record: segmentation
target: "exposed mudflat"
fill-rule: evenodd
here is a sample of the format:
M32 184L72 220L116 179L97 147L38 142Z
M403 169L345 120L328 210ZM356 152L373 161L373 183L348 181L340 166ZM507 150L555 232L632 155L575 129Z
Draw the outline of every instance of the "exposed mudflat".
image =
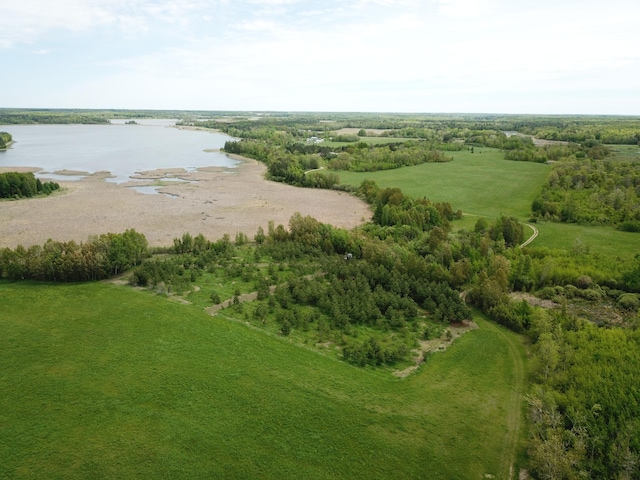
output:
M146 236L151 246L166 246L186 232L196 235L201 233L210 240L217 240L227 233L233 238L237 232L243 232L251 239L261 225L266 231L269 221L287 226L290 216L296 212L311 216L322 222L345 228L351 228L370 218L371 214L367 204L346 193L316 189L304 189L264 180L265 166L251 159L244 159L243 163L234 168L209 167L189 172L178 169L143 172L138 180L122 184L107 182L108 172L96 173L78 181L58 181L62 190L50 196L28 199L0 201L0 247L30 246L43 243L48 239L83 242L91 236L110 232L119 233L132 227ZM138 193L131 185L160 185L158 194ZM0 171L30 170L7 167Z

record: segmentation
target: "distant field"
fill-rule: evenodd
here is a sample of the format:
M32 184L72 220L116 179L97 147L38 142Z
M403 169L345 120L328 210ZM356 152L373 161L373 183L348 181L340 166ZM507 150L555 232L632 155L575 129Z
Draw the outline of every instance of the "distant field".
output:
M484 478L487 474L505 479L524 433L519 427L524 376L525 350L518 336L478 317L480 328L459 338L446 352L432 355L416 374L400 381L387 372L357 368L239 324L204 314L201 309L125 287L103 284L54 285L3 282L0 348L0 478L293 478L323 479L346 478Z
M619 257L623 259L631 258L636 254L640 253L640 234L620 231L612 227L588 226L555 222L542 222L533 224L538 229L539 234L531 245L537 247L545 247L570 251L576 246L581 245L588 248L590 252L613 258ZM455 220L452 224L454 230L473 230L478 217L465 215L461 220ZM525 227L525 240L532 236L532 231L529 227Z
M365 178L373 179L380 187L399 187L406 194L416 197L425 196L434 201L445 201L450 203L454 209L460 209L466 214L462 220L454 222L454 229L472 229L479 215L490 219L501 214L515 216L524 221L529 219L531 203L544 184L550 171L549 165L503 160L503 153L496 149L480 148L473 155L469 151L451 152L455 161L439 164L429 164L371 173L338 172L342 183L357 185ZM591 252L609 256L631 257L640 251L640 235L616 230L609 227L598 227L546 222L535 224L540 232L533 245L567 250L571 250L577 239L588 247ZM633 151L633 148L622 146L622 151ZM525 230L525 239L531 235L530 229Z
M620 231L610 227L586 226L573 224L545 222L535 224L540 232L533 245L558 249L571 250L575 244L581 244L589 248L590 252L597 253L611 257L630 258L636 254L640 253L640 234Z
M337 172L340 177L341 183L357 185L365 178L372 179L381 187L400 187L405 194L415 197L426 197L434 201L449 202L454 209L461 209L464 213L492 217L496 217L502 214L515 216L525 220L529 217L531 203L544 184L550 171L549 165L526 162L517 162L504 160L504 154L500 150L476 147L475 151L445 152L455 158L451 163L432 163L392 170L369 173Z
M358 142L342 142L326 141L321 144L322 145L333 147L339 147L353 145L362 142L368 145L379 145L393 143L402 143L408 141L417 141L413 138L409 138L379 137L361 137Z
M614 151L615 155L613 158L618 160L633 161L640 161L640 146L636 145L607 145Z

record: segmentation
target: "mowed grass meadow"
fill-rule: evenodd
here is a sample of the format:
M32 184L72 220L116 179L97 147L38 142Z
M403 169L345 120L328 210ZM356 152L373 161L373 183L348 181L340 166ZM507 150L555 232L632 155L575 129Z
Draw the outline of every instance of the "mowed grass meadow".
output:
M479 317L479 328L462 336L444 352L433 354L417 373L401 380L387 370L361 369L239 323L208 315L198 308L133 288L105 283L57 285L2 281L0 325L0 478L294 478L298 479L373 478L482 478L487 474L506 479L523 437L521 425L521 396L524 385L525 348L520 337Z
M337 172L342 184L358 185L365 179L374 180L381 188L398 187L407 195L418 198L425 197L433 201L450 203L454 210L460 209L466 214L494 217L502 215L513 216L524 219L529 218L532 201L539 193L551 170L550 165L527 162L505 161L503 152L497 149L475 147L474 151L444 152L454 157L454 161L443 163L429 163L398 169L363 173L341 171Z

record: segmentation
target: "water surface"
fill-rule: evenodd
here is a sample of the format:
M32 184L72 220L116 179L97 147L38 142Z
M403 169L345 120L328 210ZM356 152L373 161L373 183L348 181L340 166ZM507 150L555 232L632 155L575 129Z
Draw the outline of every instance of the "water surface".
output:
M114 177L108 180L119 183L127 181L137 172L159 169L182 168L188 171L204 166L234 167L238 162L219 152L211 151L222 147L231 137L220 133L178 129L172 126L176 122L171 120L143 119L138 121L139 125L124 125L125 120L114 120L111 125L0 125L0 131L6 131L12 135L14 142L8 150L0 152L0 167L35 167L43 169L38 176L71 180L82 178L77 176L53 176L53 172L66 170L93 173L100 171L109 171Z

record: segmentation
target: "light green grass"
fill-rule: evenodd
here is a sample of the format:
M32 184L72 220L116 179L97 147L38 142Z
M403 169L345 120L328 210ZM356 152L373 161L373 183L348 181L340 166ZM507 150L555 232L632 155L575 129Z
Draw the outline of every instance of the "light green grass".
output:
M475 148L475 154L469 151L445 152L455 158L452 162L442 163L429 163L416 166L370 173L338 172L342 184L359 185L363 179L372 179L381 187L399 187L407 195L414 197L426 197L433 201L449 202L454 209L461 209L464 213L492 217L501 215L515 216L522 219L529 218L532 200L538 195L550 172L549 165L526 162L517 162L504 160L504 155L500 150L484 148Z
M636 254L640 253L640 234L636 233L619 231L611 227L587 226L574 224L547 222L543 222L535 224L539 231L539 235L531 245L571 251L575 245L582 245L588 248L590 252L614 258L631 258Z
M405 194L415 197L425 196L433 201L448 201L454 209L461 209L465 214L462 220L452 222L454 229L473 229L479 215L491 219L502 214L515 216L524 221L529 219L531 202L540 191L550 171L551 166L535 163L506 161L499 150L476 147L474 155L468 151L450 152L454 157L454 161L440 164L429 164L371 173L338 172L342 183L357 185L365 178L373 179L380 187L399 187ZM536 224L540 234L531 245L567 250L571 250L577 239L588 247L591 252L613 257L629 258L640 252L640 234L617 231L610 227L587 226L559 223L544 222ZM532 234L528 227L525 231L526 239Z
M613 160L629 161L640 161L640 146L636 145L607 145L614 153Z
M486 473L504 479L522 437L519 421L525 357L524 347L518 336L480 318L480 329L467 333L445 352L432 355L416 374L401 381L384 372L357 368L239 324L207 315L194 306L176 304L143 291L106 284L52 285L25 283L0 283L2 303L0 352L0 477L23 478L325 478L482 478Z

